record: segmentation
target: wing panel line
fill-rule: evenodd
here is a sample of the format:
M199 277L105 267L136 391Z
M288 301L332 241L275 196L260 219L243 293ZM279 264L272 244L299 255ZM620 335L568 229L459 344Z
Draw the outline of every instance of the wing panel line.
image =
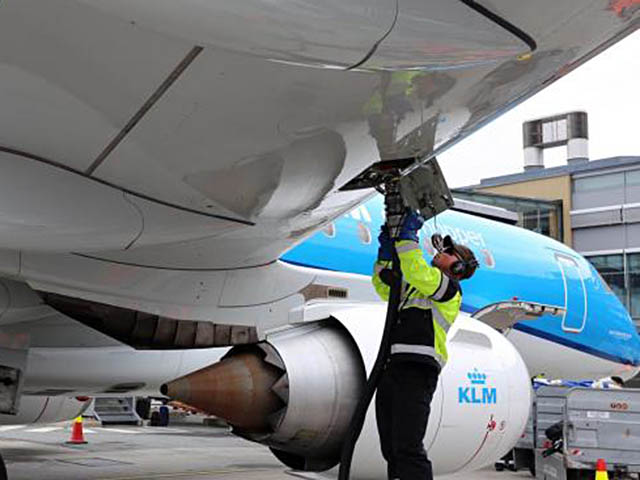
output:
M104 149L87 169L84 173L88 176L92 176L95 171L117 147L124 139L178 79L204 49L200 46L194 46L187 54L176 67L124 126Z

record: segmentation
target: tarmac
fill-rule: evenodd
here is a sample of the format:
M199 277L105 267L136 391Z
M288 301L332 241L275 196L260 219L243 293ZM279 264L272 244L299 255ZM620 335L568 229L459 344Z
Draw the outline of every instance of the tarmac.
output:
M70 437L71 422L47 425L0 426L0 450L5 460L9 480L141 480L146 479L173 480L205 480L209 479L240 480L294 480L297 476L277 461L267 448L238 438L230 434L227 428L206 426L192 423L173 424L169 427L131 426L104 427L89 423L84 429L87 445L69 445L65 443ZM509 480L521 478L533 478L526 472L496 472L492 467L482 471L438 478L450 480Z

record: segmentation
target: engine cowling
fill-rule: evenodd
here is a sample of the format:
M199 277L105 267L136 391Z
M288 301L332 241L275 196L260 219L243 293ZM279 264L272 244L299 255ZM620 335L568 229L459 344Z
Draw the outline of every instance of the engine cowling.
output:
M341 444L352 414L361 394L365 379L365 369L356 345L347 331L335 319L296 327L270 336L268 341L253 346L233 348L220 362L187 375L162 387L162 393L225 419L232 425L235 434L269 446L277 457L286 464L299 470L326 470L337 463Z
M26 395L21 397L19 404L19 410L17 415L12 415L0 414L0 425L8 425L12 424L19 425L37 423L50 423L70 420L79 416L87 409L91 402L91 399L80 399L57 396L53 397L49 396L28 396Z
M269 446L277 457L290 467L301 470L326 470L337 464L343 438L376 355L384 322L385 306L378 304L334 311L333 319L298 326L268 336L267 341L252 347L233 348L222 361L163 386L163 393L226 419L237 434ZM448 334L450 360L441 375L433 401L425 443L437 474L475 469L494 462L505 454L515 443L524 429L530 406L530 385L526 366L513 346L498 332L462 313ZM354 455L353 478L379 478L387 470L380 452L373 406L371 406Z
M448 334L449 361L441 373L437 389L432 400L429 423L424 442L436 475L475 470L493 463L506 454L515 444L524 430L531 406L531 384L526 366L517 350L497 331L461 312ZM387 468L380 454L374 411L371 407L354 454L352 476L359 479L378 479ZM384 311L383 305L335 314L358 344L362 356L369 370L375 359L381 333L372 336L363 325L371 324L372 319L379 319Z

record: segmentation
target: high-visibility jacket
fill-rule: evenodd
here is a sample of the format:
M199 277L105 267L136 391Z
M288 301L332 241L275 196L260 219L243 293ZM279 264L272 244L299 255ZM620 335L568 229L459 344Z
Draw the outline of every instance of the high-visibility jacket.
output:
M404 240L396 243L396 250L399 256L403 280L403 291L398 324L394 326L391 336L391 354L399 359L422 361L426 358L435 360L441 369L448 359L446 344L447 333L459 313L462 297L458 282L443 274L439 269L428 265L417 242ZM372 282L379 296L384 300L388 300L390 287L384 280L383 270L391 268L391 263L377 260L375 264Z

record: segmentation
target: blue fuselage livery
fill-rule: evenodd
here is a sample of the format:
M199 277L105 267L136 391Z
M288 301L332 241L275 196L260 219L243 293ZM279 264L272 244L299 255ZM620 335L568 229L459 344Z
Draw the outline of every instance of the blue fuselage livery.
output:
M433 232L451 235L456 241L466 245L474 251L480 263L480 267L473 278L463 283L463 311L471 314L492 303L515 299L565 307L568 313L563 317L545 317L532 321L523 321L516 324L514 329L603 359L630 366L640 366L640 339L628 313L597 272L587 260L565 245L549 238L524 229L455 211L447 211L426 223L421 232L421 243L427 262L433 253L428 240ZM378 196L333 223L283 256L282 261L308 267L370 276L377 251L377 235L384 218L382 196Z

